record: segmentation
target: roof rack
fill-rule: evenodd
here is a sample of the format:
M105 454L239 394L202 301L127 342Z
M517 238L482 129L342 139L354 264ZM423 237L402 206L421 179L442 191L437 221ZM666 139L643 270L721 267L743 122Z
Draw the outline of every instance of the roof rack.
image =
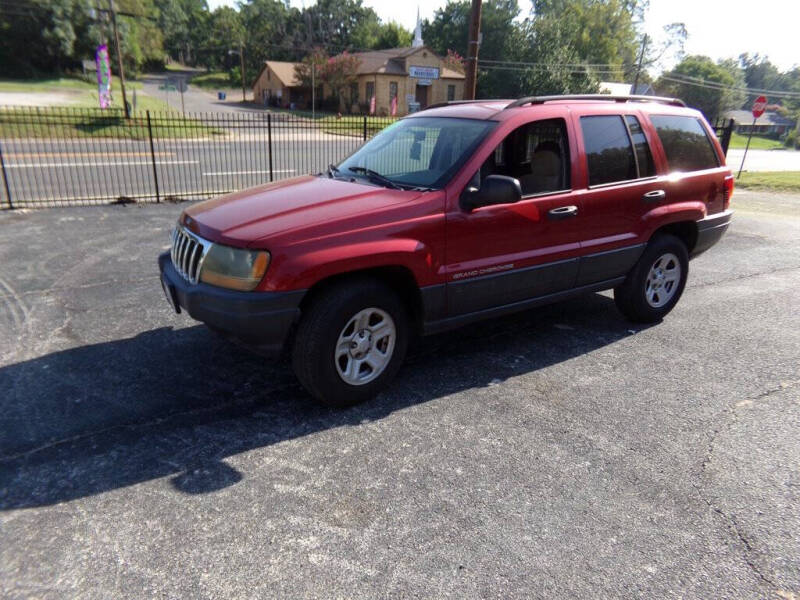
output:
M457 100L441 102L437 103L427 106L424 110L428 110L430 109L453 105L471 104L476 103L499 102L503 102L508 100L498 99L475 99L473 100Z
M633 101L642 102L651 102L683 107L686 106L684 102L678 98L674 98L640 95L620 95L598 94L586 94L582 95L566 95L534 96L521 98L511 103L504 108L507 109L518 107L528 104L542 104L549 101L570 100L585 100L600 101L623 102Z

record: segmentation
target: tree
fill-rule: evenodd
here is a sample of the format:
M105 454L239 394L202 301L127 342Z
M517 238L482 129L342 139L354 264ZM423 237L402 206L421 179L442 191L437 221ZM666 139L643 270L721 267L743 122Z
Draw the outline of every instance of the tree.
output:
M101 39L99 30L91 17L92 0L31 0L24 9L14 9L13 5L0 4L0 61L6 75L30 77L43 73L59 72L74 65L77 59L93 57L95 47Z
M323 82L322 78L327 64L330 58L326 51L320 47L316 47L304 57L302 61L295 66L295 75L303 87L319 87Z
M259 72L266 59L279 60L295 60L298 56L299 43L301 32L301 14L299 10L289 7L279 0L249 0L240 6L240 18L244 28L245 59L247 71L253 74ZM239 41L232 39L231 45Z
M382 49L404 47L412 46L413 34L402 26L393 21L388 23L380 24L375 42L368 47L376 49Z
M656 83L656 88L667 95L679 97L692 107L699 109L710 122L714 122L724 111L740 106L743 94L729 89L743 84L743 77L740 70L738 78L734 61L724 61L720 64L705 56L694 55L687 57L672 70L664 74Z
M354 47L358 49L370 47L371 41L377 38L380 21L374 10L363 6L362 0L319 0L305 10L309 17L303 17L308 31L307 44L324 45L331 54Z
M584 62L595 65L632 71L639 51L635 19L640 19L645 4L640 0L532 0L532 10L535 20L544 20L557 21L560 26L561 44L570 48Z
M227 52L232 49L238 49L240 44L244 44L245 36L245 29L239 12L229 6L220 6L212 12L209 20L207 45L198 50L200 62L209 68L218 69L239 65L239 57L233 56L235 60L231 61L232 56Z
M345 111L345 90L349 89L350 85L358 80L358 69L360 65L360 60L346 51L336 56L330 57L323 48L317 47L304 58L295 68L295 75L304 87L311 87L313 82L316 86L327 85L338 104L341 111Z
M577 93L592 93L598 91L598 80L592 69L583 63L570 38L570 33L564 31L565 27L556 19L534 19L525 20L523 27L525 46L529 50L524 55L526 61L535 63L521 71L520 78L521 89L517 95L551 95Z
M520 35L520 29L515 22L520 10L516 0L487 0L483 3L481 27L482 39L479 59L485 61L519 60L520 46L524 43ZM450 50L464 57L467 53L467 41L471 3L467 0L451 0L441 9L437 10L432 20L423 22L423 38L426 44L441 56L445 56ZM477 88L477 97L492 97L513 95L519 87L519 78L516 73L496 68L488 61L485 66L481 65L478 75Z

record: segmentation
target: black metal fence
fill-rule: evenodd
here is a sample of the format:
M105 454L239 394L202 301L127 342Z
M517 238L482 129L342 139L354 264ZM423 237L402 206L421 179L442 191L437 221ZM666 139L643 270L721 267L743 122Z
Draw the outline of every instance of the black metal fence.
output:
M722 147L724 154L727 155L731 138L735 125L735 120L731 118L732 119L719 119L715 122L714 129Z
M244 112L187 114L146 112L125 120L122 111L87 109L23 107L0 109L0 168L2 179L0 190L0 208L28 208L205 198L297 175L319 172L353 152L367 139L391 123L393 118L361 116L311 118L294 114L274 112Z

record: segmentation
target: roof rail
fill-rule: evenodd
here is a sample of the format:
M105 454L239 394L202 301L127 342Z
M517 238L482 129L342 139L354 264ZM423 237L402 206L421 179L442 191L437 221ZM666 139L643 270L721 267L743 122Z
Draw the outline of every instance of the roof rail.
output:
M685 103L681 100L677 98L673 98L641 95L620 95L598 94L585 94L583 95L566 95L534 96L521 98L511 103L504 108L507 109L518 107L528 104L542 104L549 101L570 100L583 100L602 101L625 102L631 101L644 102L652 102L676 106L685 107Z
M476 99L472 100L456 100L436 103L428 106L422 110L427 110L446 106L455 105L469 104L476 103L497 102L501 102L506 101L501 99Z

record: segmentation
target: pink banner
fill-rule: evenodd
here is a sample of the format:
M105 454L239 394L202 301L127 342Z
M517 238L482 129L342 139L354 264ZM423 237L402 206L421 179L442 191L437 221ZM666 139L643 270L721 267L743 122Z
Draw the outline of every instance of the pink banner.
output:
M100 108L104 109L109 107L112 101L111 92L111 73L109 55L107 45L103 44L96 48L96 64L98 87L98 92Z

